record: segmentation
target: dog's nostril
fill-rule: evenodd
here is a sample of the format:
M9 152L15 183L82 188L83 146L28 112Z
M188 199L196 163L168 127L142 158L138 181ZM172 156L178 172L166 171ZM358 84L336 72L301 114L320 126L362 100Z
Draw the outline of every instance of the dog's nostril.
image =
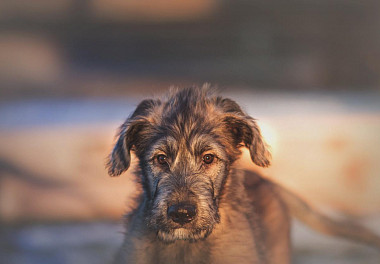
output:
M188 204L176 204L169 206L168 211L168 213L167 211L169 218L173 221L182 225L186 223L188 223L192 221L196 215L196 208L194 205Z

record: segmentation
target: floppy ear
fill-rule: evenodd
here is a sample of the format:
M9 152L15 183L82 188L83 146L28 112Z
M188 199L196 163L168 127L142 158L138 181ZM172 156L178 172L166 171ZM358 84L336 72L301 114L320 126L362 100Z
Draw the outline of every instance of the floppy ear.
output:
M254 163L259 166L264 167L268 167L270 164L271 155L268 149L266 144L263 139L261 134L260 129L254 119L243 112L237 103L230 99L220 99L219 104L225 112L224 118L224 122L228 127L232 134L234 138L236 147L243 144L249 149L251 158Z
M268 149L267 145L264 141L262 137L260 129L254 119L250 117L246 120L248 127L249 132L246 132L245 137L244 135L243 140L250 152L251 160L257 165L262 167L266 167L270 166L271 154Z
M139 144L143 140L142 133L146 133L150 125L148 117L151 111L156 105L160 103L159 101L149 100L144 100L139 104L134 112L121 126L119 130L118 137L117 141L109 157L107 164L108 172L110 176L118 176L129 168L130 164L130 152L133 147Z

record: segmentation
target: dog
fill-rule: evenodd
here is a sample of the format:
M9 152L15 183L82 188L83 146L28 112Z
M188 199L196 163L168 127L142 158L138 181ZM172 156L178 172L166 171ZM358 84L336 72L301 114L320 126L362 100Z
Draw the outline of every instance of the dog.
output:
M126 231L123 245L117 255L115 263L258 263L289 264L291 260L290 225L291 216L295 216L313 228L326 233L361 241L380 248L380 238L363 227L350 223L337 222L315 211L295 195L254 173L240 170L234 166L235 161L240 157L242 148L248 148L252 162L261 167L269 167L271 155L255 120L244 112L235 101L215 95L212 89L206 86L172 90L165 98L143 100L120 128L115 145L107 163L108 171L111 176L117 176L129 169L132 151L140 161L136 174L142 192L136 201L137 206L126 218Z

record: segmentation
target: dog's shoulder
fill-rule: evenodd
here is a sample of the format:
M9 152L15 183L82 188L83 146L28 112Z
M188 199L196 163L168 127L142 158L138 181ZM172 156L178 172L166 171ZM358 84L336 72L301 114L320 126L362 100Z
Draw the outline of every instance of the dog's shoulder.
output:
M278 209L284 213L288 213L285 205L282 201L280 196L277 194L275 186L276 184L260 175L252 171L244 171L245 176L244 183L245 189L247 193L248 197L252 204L259 209L270 211L274 207L278 207Z
M256 220L260 229L261 238L263 242L265 250L268 253L267 258L268 263L289 263L290 259L290 222L291 220L290 215L286 206L276 191L275 184L269 180L252 171L245 171L245 187L248 198L254 210Z

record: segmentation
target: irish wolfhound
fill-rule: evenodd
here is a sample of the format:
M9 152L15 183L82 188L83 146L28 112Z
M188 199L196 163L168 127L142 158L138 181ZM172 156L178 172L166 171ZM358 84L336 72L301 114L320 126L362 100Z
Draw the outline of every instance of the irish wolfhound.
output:
M267 263L280 264L290 263L289 215L292 214L319 230L360 240L380 246L379 238L363 228L334 222L312 210L300 199L276 185L254 174L237 170L233 165L240 155L242 146L248 148L253 162L259 166L266 167L270 165L270 154L254 119L244 113L236 102L230 99L215 96L208 88L189 88L172 92L166 99L144 100L139 104L134 112L120 128L119 136L108 163L109 175L118 176L129 168L131 157L129 152L134 151L139 161L138 178L143 190L134 211L127 218L125 240L115 263ZM248 183L244 183L246 176Z

